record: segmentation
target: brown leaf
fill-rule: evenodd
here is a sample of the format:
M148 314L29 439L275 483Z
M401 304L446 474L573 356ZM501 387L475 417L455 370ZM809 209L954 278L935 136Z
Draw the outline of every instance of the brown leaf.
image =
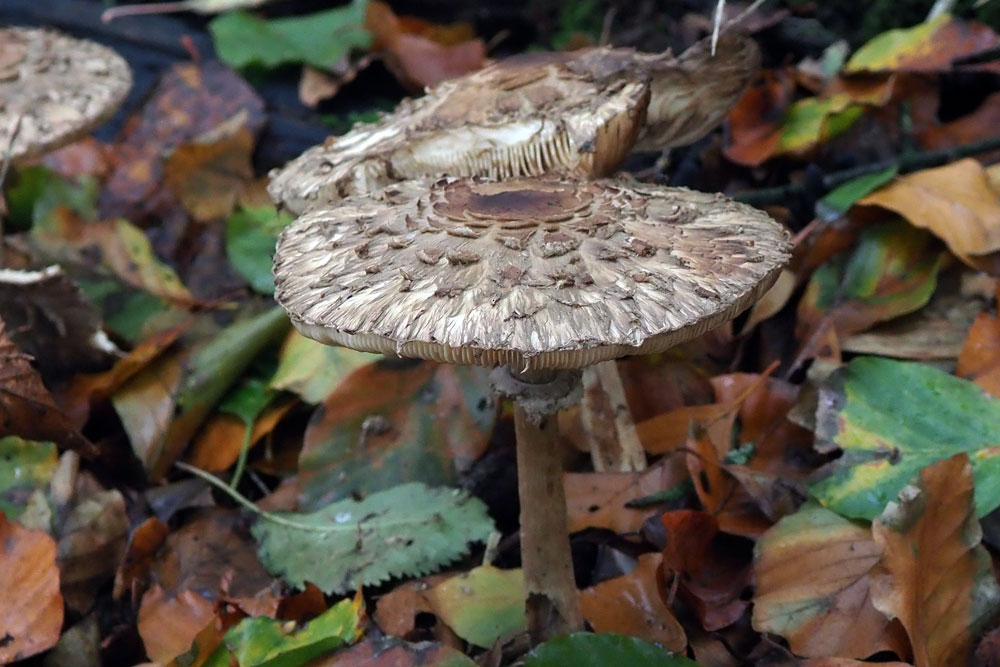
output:
M750 569L750 551L739 538L731 538L720 533L716 520L709 513L692 510L675 510L662 514L666 543L661 570L666 586L660 590L672 590L675 586L678 593L695 611L705 629L711 631L729 626L741 617L750 604L739 598L749 583Z
M787 269L783 269L774 284L750 309L749 314L741 330L741 335L745 335L754 329L759 324L781 311L791 298L796 286L796 281L794 273Z
M833 657L826 657L822 658L812 658L801 661L801 667L863 667L867 665L877 665L877 667L911 667L909 663L894 661L873 663L849 658Z
M661 645L674 652L683 651L687 644L685 632L669 607L664 603L657 579L657 572L662 562L662 554L641 554L636 566L630 573L600 583L580 592L580 602L584 617L598 633L612 632L638 637Z
M1000 397L1000 318L983 312L975 320L969 330L957 361L956 375L972 380L986 391L996 397Z
M234 464L239 455L246 428L245 423L239 418L229 414L218 413L203 424L190 447L188 460L190 464L209 472L219 472L227 469ZM255 419L250 441L251 446L258 443L273 430L281 420L296 403L294 398L279 400L267 408Z
M41 160L43 165L67 178L75 178L81 176L92 176L102 180L111 169L112 151L111 146L89 136L44 155Z
M196 222L207 222L224 218L232 213L242 192L254 175L251 160L255 141L252 131L244 124L247 113L243 111L208 134L178 145L164 163L164 182Z
M20 352L6 335L4 323L0 320L0 436L14 435L33 440L51 440L64 447L78 451L83 455L92 456L96 454L96 447L81 435L66 416L60 411L35 370L31 366L29 357Z
M440 667L454 664L458 667L467 664L467 659L461 651L444 645L428 642L412 644L390 637L374 637L368 638L352 647L341 650L332 655L319 658L309 663L309 667Z
M868 528L845 519L818 505L810 505L779 522L765 533L757 543L754 562L755 588L753 615L753 627L759 631L775 633L786 638L792 651L799 655L814 657L842 656L864 658L886 648L882 639L889 621L871 603L869 571L878 563L881 553Z
M164 542L169 531L167 525L155 517L148 518L134 530L131 536L124 556L119 566L115 576L113 595L114 599L120 599L126 592L130 592L135 600L139 591L143 588L148 577L149 570L157 552Z
M246 125L254 135L263 125L265 118L263 102L243 79L217 60L174 65L162 79L139 115L130 119L115 150L118 161L101 194L102 217L122 216L137 221L155 208L162 183L164 156L180 145L213 130L242 111L247 114Z
M435 33L427 29L423 23L405 22L395 15L387 3L373 0L367 4L366 28L372 32L375 38L373 49L384 49L387 53L387 64L402 84L414 90L418 90L481 68L485 62L485 45L480 39L470 39L456 43L451 42L455 33L443 32ZM441 35L450 43L438 43L433 38ZM411 32L416 26L424 35Z
M879 206L897 212L915 226L927 229L943 240L957 256L968 262L970 257L988 254L1000 249L1000 198L991 186L988 176L980 163L968 157L944 166L920 171L898 177L893 182L860 200L858 204Z
M411 640L419 639L416 634L416 616L421 613L433 614L433 609L425 593L436 585L451 578L451 574L440 574L418 580L407 582L399 585L387 594L378 599L374 616L375 622L385 634Z
M753 166L762 164L777 150L781 137L781 122L794 96L794 83L789 70L769 70L762 72L728 115L729 139L724 150L726 157L739 164Z
M14 662L48 649L57 642L63 622L63 599L59 590L59 571L56 564L56 543L45 531L34 531L26 529L16 522L7 520L0 511L0 592L0 663Z
M184 590L174 595L169 595L159 586L154 586L144 596L138 612L137 627L149 658L161 664L166 664L189 649L198 634L215 620L214 604L192 590Z
M872 579L872 597L875 607L889 616L898 618L907 630L913 649L916 667L961 667L969 664L973 647L973 639L994 614L1000 604L1000 592L988 552L980 545L982 533L974 507L972 470L967 454L962 453L922 469L918 482L902 491L897 502L890 502L881 516L871 525L875 540L883 550L882 565L886 571Z

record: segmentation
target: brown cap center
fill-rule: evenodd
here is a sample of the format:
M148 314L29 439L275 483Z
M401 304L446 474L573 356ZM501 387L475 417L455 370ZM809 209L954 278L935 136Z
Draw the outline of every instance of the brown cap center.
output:
M546 222L556 222L569 219L590 204L593 197L583 185L578 187L561 183L534 183L529 187L510 182L488 183L471 183L467 181L457 181L445 187L442 200L434 204L434 211L448 218L475 226L499 225L504 228L518 228L534 226Z

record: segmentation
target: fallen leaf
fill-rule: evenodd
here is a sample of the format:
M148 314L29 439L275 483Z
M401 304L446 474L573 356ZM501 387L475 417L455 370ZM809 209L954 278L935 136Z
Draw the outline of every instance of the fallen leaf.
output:
M972 159L962 159L944 166L920 171L898 177L890 184L859 200L860 205L875 205L897 212L915 226L929 230L944 241L952 252L968 263L970 256L984 255L1000 250L1000 197L991 186L988 176L980 163Z
M780 312L789 301L796 287L796 279L794 273L786 269L782 269L774 285L756 302L751 306L748 316L740 331L741 335L746 335L759 324Z
M416 640L416 616L422 613L434 613L426 594L433 586L447 579L451 575L439 574L413 581L401 583L386 594L379 598L373 618L384 634L410 640Z
M360 593L353 600L344 599L301 627L289 629L285 623L269 618L257 617L244 619L237 625L227 631L222 640L240 667L275 667L279 665L300 665L347 644L355 643L362 634L365 622L364 603Z
M269 384L270 388L293 392L305 401L314 404L322 403L351 373L359 368L382 358L381 355L359 352L346 347L326 345L305 337L293 329L284 340L279 357L279 364Z
M369 495L359 502L347 498L310 513L278 513L278 521L261 517L251 529L258 542L258 553L270 571L281 574L289 585L302 588L308 580L327 593L355 590L360 586L380 583L396 576L425 574L465 554L471 541L484 541L494 527L482 501L456 489L430 488L420 483L409 483Z
M641 554L635 568L625 575L604 581L580 592L580 602L583 615L597 633L612 632L637 637L661 645L674 652L683 651L687 644L685 632L669 607L664 602L656 575L662 564L662 554Z
M0 436L14 435L31 440L51 440L63 447L79 451L82 455L92 456L96 454L95 446L81 435L66 416L61 412L36 372L31 366L29 357L20 352L7 336L4 323L0 320Z
M44 667L103 667L101 652L102 637L96 613L91 613L65 631L60 637L58 642L46 655L44 659Z
M1000 317L993 316L986 312L981 312L972 323L958 357L956 375L971 380L993 396L1000 398Z
M927 304L934 291L943 256L935 247L931 236L900 221L871 226L863 230L855 248L850 253L840 253L813 273L798 307L796 336L801 342L798 359L812 358L822 346L824 329L831 326L838 339L866 330L875 324L915 311Z
M0 638L0 663L14 662L46 650L57 643L63 623L63 599L59 590L59 570L56 564L56 543L45 531L29 530L0 514L0 588L4 593L0 601L0 626L4 635Z
M206 421L198 431L192 442L187 455L188 463L209 472L220 472L226 470L235 463L239 455L247 426L241 419L229 414L217 414ZM296 404L294 400L283 399L266 408L254 421L249 441L251 447L260 442L271 433L281 420Z
M496 417L496 403L485 369L405 360L380 362L357 369L332 392L314 413L307 427L299 460L300 507L306 510L315 509L355 492L366 493L388 488L403 482L416 480L429 484L455 483L457 473L465 470L485 451Z
M995 47L1000 43L995 33L988 26L972 21L966 21L944 14L929 22L922 23L910 28L890 30L880 34L858 49L845 65L844 72L851 73L865 71L947 71L952 69L954 60Z
M280 233L293 219L288 214L277 211L272 205L252 208L243 207L230 215L226 222L226 250L227 256L234 269L259 293L270 295L275 290L271 265L276 242Z
M61 590L69 608L78 611L86 611L92 606L98 591L114 574L117 565L125 555L129 526L124 497L117 489L111 489L81 496L78 490L63 521L57 526L58 544L58 559L61 575Z
M853 518L874 519L922 468L961 452L971 454L976 482L976 503L981 516L1000 506L1000 461L996 454L996 434L1000 429L1000 401L989 396L972 383L923 364L872 357L861 357L831 374L821 386L816 429L816 449L827 454L842 449L842 455L823 469L809 485L809 489L823 504L839 514Z
M102 217L125 217L136 222L162 204L163 173L165 157L182 144L213 130L242 112L246 114L246 127L255 135L265 123L264 103L244 80L220 62L210 60L201 62L176 64L167 71L145 104L139 116L129 122L114 149L118 159L116 166L101 192ZM249 40L247 44L264 44L264 40Z
M924 148L933 150L947 148L963 144L973 143L993 134L996 127L1000 126L1000 92L993 92L973 112L941 125L932 125L923 130L919 136L920 142Z
M640 639L611 633L593 634L580 632L550 640L533 649L524 659L524 667L562 667L571 665L582 667L590 667L600 665L628 665L632 667L697 667L697 664L685 657L670 655L660 647Z
M17 520L26 527L47 530L51 529L51 507L46 495L47 488L57 466L57 450L53 443L27 440L14 436L0 437L0 460L3 464L0 468L0 511L9 520Z
M753 166L760 165L775 153L781 137L780 123L793 99L795 86L788 70L765 70L744 94L728 115L729 136L724 151L725 157L738 164Z
M196 222L207 222L224 218L233 212L240 195L254 175L251 160L255 141L252 131L243 124L246 114L245 110L210 133L181 144L174 148L164 165L164 183L173 193Z
M915 667L961 667L969 664L973 648L973 639L992 618L1000 605L1000 591L988 553L980 543L982 534L973 500L973 474L967 454L961 453L924 468L915 484L902 489L898 500L890 503L871 527L875 540L884 551L882 562L886 573L872 579L872 598L876 608L891 617L899 618L911 638Z
M371 37L364 25L367 0L353 0L350 4L306 15L264 19L250 12L239 10L226 13L213 19L208 25L219 58L231 66L240 69L255 65L271 68L290 63L303 63L322 69L334 66L353 49L365 49L371 44Z
M489 648L499 641L503 641L518 633L526 632L524 597L524 579L520 569L502 570L490 565L483 565L437 583L424 593L433 612L461 638L479 647Z
M157 517L151 517L142 522L132 533L125 551L115 575L114 589L112 595L115 600L120 599L129 591L136 600L138 592L144 588L149 576L149 571L157 552L164 542L169 532L167 525Z
M692 607L705 629L711 631L726 627L737 621L749 607L749 602L740 598L750 581L749 550L741 540L721 534L716 520L709 513L693 510L675 510L664 513L661 518L666 540L661 567L664 584L660 591L671 591L674 586L683 600Z
M71 178L86 176L102 178L110 171L113 157L110 146L91 136L87 136L70 144L47 153L40 159L43 165L64 177Z
M430 642L409 643L392 637L366 638L361 643L310 663L310 667L474 667L478 664L454 648Z
M818 505L810 503L791 516L783 518L763 535L756 545L754 563L755 589L752 621L754 629L779 635L787 639L792 652L807 657L866 657L893 646L885 646L884 636L889 620L872 606L870 591L870 571L879 562L881 551L867 527L853 523Z
M566 496L569 532L573 533L589 528L603 528L619 533L637 533L653 510L649 508L630 508L630 502L655 494L676 490L684 491L688 487L682 486L688 474L681 457L667 456L643 472L564 473L563 480Z
M811 658L801 661L801 667L863 667L867 665L878 665L878 667L911 667L910 663L892 661L890 662L880 662L876 663L848 658L829 657L823 658Z
M137 627L148 657L159 663L166 664L189 649L198 634L215 619L214 604L192 590L183 590L174 595L168 595L158 584L144 594L137 618Z

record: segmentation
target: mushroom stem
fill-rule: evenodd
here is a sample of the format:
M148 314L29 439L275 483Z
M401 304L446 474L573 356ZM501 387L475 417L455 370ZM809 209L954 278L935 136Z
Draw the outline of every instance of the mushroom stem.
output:
M549 638L581 630L583 623L574 576L567 521L565 492L562 481L563 465L555 413L540 416L526 409L521 400L515 399L514 410L519 488L521 552L526 598L527 626L533 643L539 643ZM521 381L535 381L544 386L549 378L531 378L519 373Z

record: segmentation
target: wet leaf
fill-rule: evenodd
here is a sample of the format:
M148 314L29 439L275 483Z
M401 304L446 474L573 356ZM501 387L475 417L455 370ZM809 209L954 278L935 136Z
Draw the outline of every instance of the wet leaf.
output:
M980 517L1000 506L1000 463L996 455L996 434L1000 429L1000 401L989 396L972 383L919 363L909 363L874 357L861 357L833 373L821 387L816 433L818 450L826 452L842 449L844 453L826 468L824 477L810 484L809 488L825 506L846 517L874 519L923 467L962 452L972 455L976 487L976 503Z
M429 642L409 643L390 637L369 638L353 647L342 650L329 657L315 662L309 667L475 667L476 663L454 648Z
M872 527L875 540L884 550L882 562L887 573L872 582L872 595L875 606L889 616L898 618L909 633L916 667L960 667L969 664L974 638L992 618L1000 605L1000 592L988 552L980 543L982 534L973 500L973 472L967 455L962 453L924 468L915 484L901 490L898 501L891 502Z
M454 484L458 472L464 470L484 452L496 417L495 401L485 369L424 362L391 361L361 367L346 378L313 415L307 428L299 460L300 508L311 510L355 492L365 493L385 489L407 481L417 480L429 484Z
M801 355L808 356L816 347L820 332L826 324L832 325L839 339L863 331L875 324L918 310L929 301L937 283L937 276L943 257L934 247L931 235L897 221L865 228L852 252L839 254L814 272L799 305L796 333L803 346Z
M80 434L70 421L58 408L36 372L31 366L29 358L18 350L6 335L4 323L0 320L0 437L11 435L33 440L50 440L61 446L77 450L86 455L96 454L96 448Z
M928 169L899 177L891 183L860 200L859 204L880 206L897 212L915 226L927 229L943 240L956 255L968 261L970 256L987 254L1000 250L1000 197L991 186L989 178L980 163L972 159L963 159L938 168Z
M858 50L845 65L845 72L900 70L919 71L946 71L952 69L953 60L995 47L1000 41L992 30L984 25L943 15L931 21L908 28L890 30L872 39Z
M164 163L164 183L171 190L195 221L206 222L224 218L233 212L239 197L253 177L251 158L255 141L253 133L242 122L247 115L243 112L213 131L177 146Z
M328 593L355 589L359 586L379 583L395 576L426 574L466 553L469 542L484 541L494 527L481 501L458 490L429 488L419 483L410 483L370 495L362 501L343 500L306 514L284 513L278 515L301 525L293 527L262 519L253 526L253 534L258 539L260 557L269 570L280 573L290 585L301 587L308 581Z
M3 634L0 644L0 663L14 662L46 650L57 643L63 623L63 599L59 590L59 570L56 564L56 544L46 532L29 530L0 514L0 588L3 592L0 602L0 624Z
M226 224L226 249L227 255L234 268L250 285L256 291L263 294L272 294L274 287L272 269L272 259L277 239L282 229L290 223L292 219L288 214L279 212L273 207L257 207L255 208L241 208L228 217Z
M362 597L358 595L354 600L345 599L304 625L301 629L287 628L285 623L269 618L246 618L226 633L223 640L241 667L296 667L346 644L354 643L362 635L365 616Z
M639 639L611 633L603 634L576 633L571 635L550 640L535 648L525 659L524 667L563 667L569 665L576 667L602 667L608 665L628 665L632 667L698 667L696 663L683 656L672 656L657 646Z
M147 654L154 661L165 664L188 650L195 638L215 617L214 607L212 603L194 591L186 590L170 596L159 586L155 586L144 594L138 613L137 626Z
M843 656L848 657L866 657L883 649L883 635L890 621L872 606L870 591L870 572L880 559L881 551L867 526L856 524L812 502L804 506L796 513L781 520L763 535L755 547L754 573L756 582L753 612L753 627L761 632L769 632L785 637L793 653L809 657Z
M359 352L345 347L325 345L308 338L293 330L288 335L280 351L279 365L270 382L270 388L289 391L299 395L306 402L315 404L321 403L354 371L359 368L382 358L381 355Z
M321 69L332 67L353 49L365 49L371 44L371 36L363 26L367 0L352 0L351 4L307 15L266 20L244 11L234 11L213 19L209 24L216 50L222 60L234 68L242 68L255 65L271 68L290 63L304 63Z
M0 438L0 511L10 520L19 520L30 527L48 530L50 526L51 509L45 492L57 466L57 452L54 443L32 441L13 436ZM30 517L21 517L26 511Z
M596 633L618 633L654 642L676 652L683 651L688 643L684 630L663 598L656 575L662 563L662 554L641 554L635 568L625 575L604 581L580 592L580 601L583 615Z
M462 574L450 578L432 587L424 593L434 613L443 621L461 638L479 647L490 648L494 643L526 630L524 599L524 582L521 570L502 570L489 565L482 565Z

